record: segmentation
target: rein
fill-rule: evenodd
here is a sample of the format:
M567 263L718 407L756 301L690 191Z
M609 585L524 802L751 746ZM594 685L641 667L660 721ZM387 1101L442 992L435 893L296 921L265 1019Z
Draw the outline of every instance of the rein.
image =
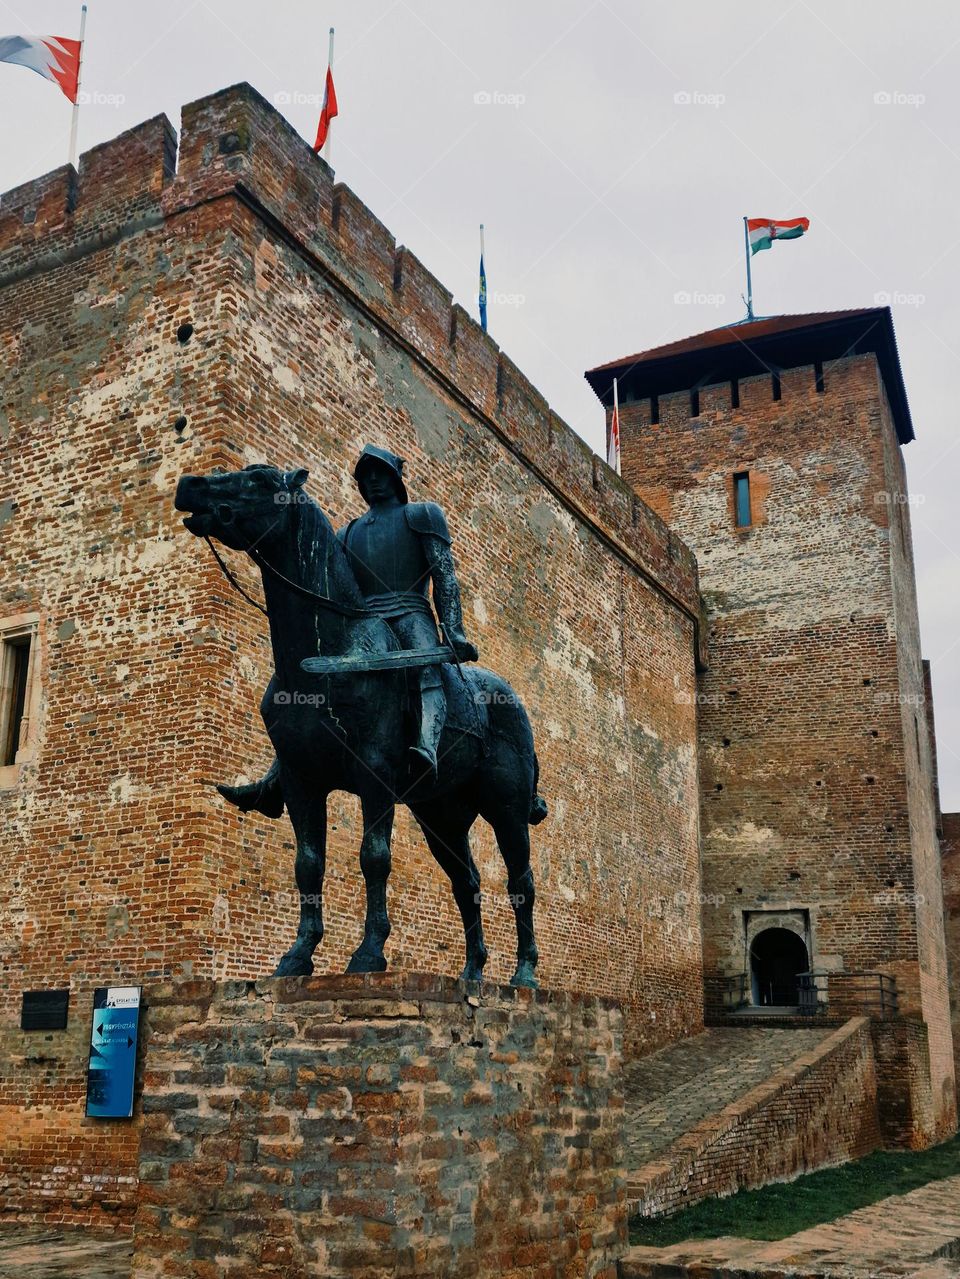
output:
M289 579L251 548L248 553L261 570L267 572L294 592L343 616L360 617L370 615L370 609L346 605L307 588ZM250 604L265 616L269 616L268 610L245 591L218 552L210 538L206 536L204 538L225 577L234 589Z

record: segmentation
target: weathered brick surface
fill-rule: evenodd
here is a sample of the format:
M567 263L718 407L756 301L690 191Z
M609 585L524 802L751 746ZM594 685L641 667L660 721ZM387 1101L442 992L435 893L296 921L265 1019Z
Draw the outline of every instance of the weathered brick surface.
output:
M891 1196L853 1212L775 1241L764 1242L728 1236L710 1240L689 1241L664 1248L632 1247L620 1265L620 1279L852 1279L884 1279L905 1275L917 1279L950 1279L957 1274L956 1253L960 1229L960 1176L936 1181L903 1195Z
M54 1166L61 1168L56 1218L104 1172L133 1175L128 1127L81 1120L90 996L94 985L181 976L262 977L290 943L297 913L291 827L227 810L211 785L257 774L270 755L257 707L272 664L263 620L228 589L202 545L183 530L171 504L178 475L262 459L311 467L310 489L339 524L363 508L348 473L363 440L386 444L410 459L410 490L443 503L455 537L469 631L487 664L509 677L531 710L551 817L532 834L542 981L553 988L601 993L625 1001L628 1048L635 1053L702 1026L694 644L700 602L692 553L582 443L442 288L259 97L243 86L184 108L177 173L171 169L170 126L160 117L83 157L78 183L62 170L13 193L0 212L0 434L6 458L0 494L0 618L33 610L41 615L41 700L36 758L0 797L0 1016L10 1047L0 1066L0 1181L6 1211L26 1209ZM463 934L447 885L404 811L393 838L391 965L458 973ZM342 970L360 935L357 804L343 797L332 803L321 971ZM502 864L488 829L476 833L493 980L509 976L516 940ZM43 1041L16 1032L21 990L70 984L71 1030ZM248 586L260 590L238 557L230 557Z
M696 1036L680 1040L626 1065L624 1075L627 1169L634 1173L688 1132L764 1082L804 1054L823 1044L833 1030L808 1025L799 1028L757 1027L714 1027Z
M710 663L699 684L704 955L707 990L718 1000L724 981L747 970L755 930L745 913L765 911L769 926L780 925L785 911L808 911L811 968L882 972L896 979L900 1013L924 1019L927 1027L933 1104L928 1138L947 1135L956 1123L933 767L922 666L903 458L874 354L853 354L828 364L820 392L813 365L780 371L778 400L769 374L741 379L736 409L729 383L702 388L696 417L687 390L659 397L659 423L653 423L650 400L621 405L623 472L639 493L696 550L708 615ZM755 522L746 531L733 527L733 474L749 470Z
M960 812L941 812L942 835L941 840L943 883L943 925L946 931L947 945L947 970L950 977L950 1017L954 1034L954 1049L955 1077L960 1080Z
M877 1103L882 1136L886 1146L919 1149L930 1145L937 1135L936 1101L931 1080L931 1052L927 1024L917 1019L898 1018L885 1021L876 1021L871 1025L877 1074Z
M700 1121L642 1167L629 1170L628 1193L631 1209L647 1216L666 1215L705 1199L778 1180L787 1180L803 1172L861 1157L881 1144L877 1086L870 1021L857 1017L800 1053L787 1064L773 1070L769 1077Z
M960 813L941 814L942 832L941 839L945 926L950 992L951 1017L955 1063L955 1077L960 1080Z
M400 1277L613 1277L626 1240L621 1067L622 1014L612 1001L486 986L480 995L452 980L414 974L196 983L192 990L173 983L150 990L138 1209L134 1237L133 1279L257 1276Z

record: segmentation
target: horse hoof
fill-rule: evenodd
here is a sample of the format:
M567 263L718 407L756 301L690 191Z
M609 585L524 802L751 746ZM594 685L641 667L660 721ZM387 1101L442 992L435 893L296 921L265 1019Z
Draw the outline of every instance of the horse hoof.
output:
M533 965L527 962L520 964L510 980L510 984L515 987L538 989L538 983L534 971Z
M459 978L461 981L478 983L483 981L483 970L482 965L477 964L467 963L461 973Z
M290 951L282 957L274 972L273 976L310 976L314 971L314 964L310 957L294 951Z
M387 960L381 955L371 955L358 951L352 957L345 972L349 974L372 972L381 972L387 970Z

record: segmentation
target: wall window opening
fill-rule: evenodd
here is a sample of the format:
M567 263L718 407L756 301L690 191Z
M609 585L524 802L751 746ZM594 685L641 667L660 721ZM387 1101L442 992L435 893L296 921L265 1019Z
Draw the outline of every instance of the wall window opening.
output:
M737 528L746 528L751 526L752 522L750 483L749 471L734 473L733 479L735 524Z
M17 752L20 748L27 702L31 648L31 635L27 633L3 638L0 648L0 731L1 765L12 765L16 763Z

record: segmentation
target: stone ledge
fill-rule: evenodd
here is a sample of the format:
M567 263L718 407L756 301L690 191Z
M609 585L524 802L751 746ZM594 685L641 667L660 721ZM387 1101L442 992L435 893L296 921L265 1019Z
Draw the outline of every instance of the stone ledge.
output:
M315 975L306 977L271 977L245 980L187 979L146 985L144 993L144 1008L157 1008L167 1005L203 1005L215 1000L219 1004L250 1001L258 996L271 997L274 1003L283 1005L311 1001L348 1001L355 1000L408 1001L447 1004L478 1000L481 1007L493 1003L548 1005L557 1008L621 1010L622 1002L610 997L548 989L531 989L489 982L466 982L449 976L399 970L380 973Z

